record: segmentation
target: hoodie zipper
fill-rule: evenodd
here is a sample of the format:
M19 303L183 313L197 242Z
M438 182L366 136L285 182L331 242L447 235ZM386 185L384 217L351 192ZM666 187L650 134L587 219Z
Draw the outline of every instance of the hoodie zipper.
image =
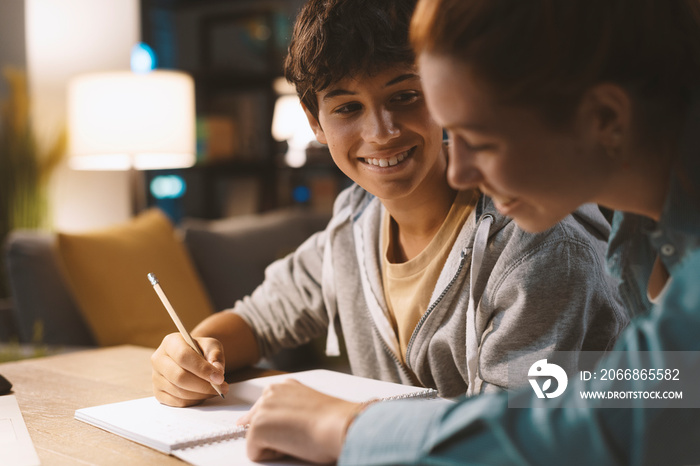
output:
M417 376L413 375L409 370L404 362L399 359L388 346L379 332L369 311L367 311L372 322L373 328L375 334L378 338L381 343L384 350L391 358L396 364L407 379L412 381L414 385L420 385L420 383L417 379Z
M466 248L461 251L460 263L456 272L450 281L432 305L428 308L419 321L413 332L406 351L406 365L408 365L409 356L411 352L412 346L424 322L434 310L454 284L457 278L461 273L466 261L466 252L468 248ZM475 224L475 232L478 231L478 224L488 217L493 220L493 216L489 214L484 214ZM472 293L471 288L468 292Z
M455 282L464 267L466 256L466 249L461 252L460 262L457 270L451 280L446 286L438 297L423 315L416 326L407 346L406 357L406 361L408 361L412 346L424 322L439 304Z

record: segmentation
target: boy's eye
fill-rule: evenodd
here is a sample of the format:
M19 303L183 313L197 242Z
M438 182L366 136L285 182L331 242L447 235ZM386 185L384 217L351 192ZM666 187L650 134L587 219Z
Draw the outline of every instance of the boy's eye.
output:
M334 109L333 112L334 114L345 115L352 113L361 109L361 105L358 103L348 103L339 106Z
M405 91L407 92L402 92L396 95L392 98L392 102L400 103L404 104L408 104L412 103L416 101L420 98L420 94L415 91Z

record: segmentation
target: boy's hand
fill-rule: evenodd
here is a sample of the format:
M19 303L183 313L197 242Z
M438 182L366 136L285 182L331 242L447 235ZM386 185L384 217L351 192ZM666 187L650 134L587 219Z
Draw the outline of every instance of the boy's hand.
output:
M181 407L198 404L204 400L218 395L210 383L218 384L224 395L228 392L228 384L224 383L224 372L225 362L223 348L220 342L213 338L195 338L207 360L205 360L187 344L179 333L173 333L166 336L159 347L153 354L151 358L152 368L152 380L155 398L161 403L172 406Z
M248 457L255 461L262 461L274 459L289 455L316 463L334 463L339 457L345 437L347 427L363 405L332 397L316 391L291 378L280 383L268 386L248 414L238 420L239 425L251 424L246 436Z

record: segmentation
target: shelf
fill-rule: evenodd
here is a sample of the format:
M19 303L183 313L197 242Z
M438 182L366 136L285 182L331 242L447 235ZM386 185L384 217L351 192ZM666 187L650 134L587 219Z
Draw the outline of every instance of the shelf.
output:
M170 202L177 213L171 217L191 216L205 218L217 218L248 209L259 212L285 206L295 202L291 192L301 185L323 184L324 180L342 180L342 175L325 151L309 153L309 163L301 168L290 168L279 162L279 156L284 150L271 136L272 116L277 95L273 87L274 80L282 75L283 62L295 16L306 0L141 0L142 38L154 49L161 67L182 70L191 74L195 82L197 115L203 121L217 121L225 126L230 144L223 150L212 150L210 161L203 161L191 168L174 172L186 181L187 188L183 197ZM205 140L201 146L210 149ZM162 206L161 200L150 199ZM235 152L228 158L225 152Z

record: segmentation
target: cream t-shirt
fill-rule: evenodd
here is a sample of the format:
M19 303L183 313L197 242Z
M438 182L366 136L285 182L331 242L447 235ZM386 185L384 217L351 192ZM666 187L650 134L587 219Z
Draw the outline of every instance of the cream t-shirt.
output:
M428 308L433 290L454 243L464 223L473 209L479 196L476 191L459 191L441 227L426 248L414 258L402 263L391 263L389 258L393 257L390 250L395 241L396 226L389 213L385 212L382 222L382 263L384 292L391 320L399 342L401 353L401 358L404 363L408 344L415 328L421 318Z

